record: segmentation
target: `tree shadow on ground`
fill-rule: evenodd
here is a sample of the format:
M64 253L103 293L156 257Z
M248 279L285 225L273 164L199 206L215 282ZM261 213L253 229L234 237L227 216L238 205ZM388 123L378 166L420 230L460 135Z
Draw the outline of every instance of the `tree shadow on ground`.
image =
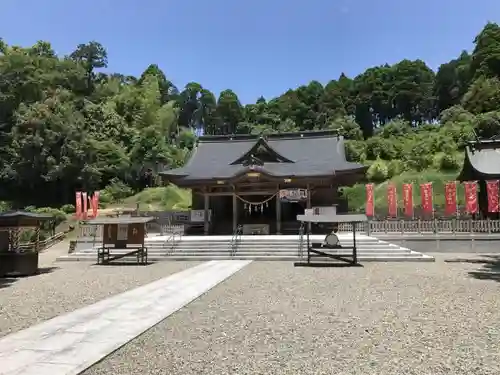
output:
M27 276L22 276L16 277L14 276L10 277L6 277L0 278L0 289L6 288L13 285L15 282L21 279L24 279L36 277L41 275L51 273L60 268L58 267L40 267L35 275Z
M500 282L500 255L482 255L481 258L471 259L459 259L449 260L445 262L451 263L456 262L465 263L480 264L481 268L475 271L468 272L469 276L476 279L481 280L490 280Z

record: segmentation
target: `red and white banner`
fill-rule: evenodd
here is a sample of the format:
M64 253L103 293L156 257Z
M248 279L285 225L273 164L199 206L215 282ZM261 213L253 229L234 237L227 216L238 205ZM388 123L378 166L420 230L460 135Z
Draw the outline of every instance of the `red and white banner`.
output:
M451 182L449 182L445 184L445 214L448 215L455 215L458 213L457 206L457 186L455 181Z
M366 199L365 212L368 217L373 217L374 215L374 185L372 184L367 184L366 187Z
M88 203L88 201L87 192L82 192L83 207L82 214L83 219L87 219Z
M493 213L499 212L499 189L500 187L499 180L496 180L492 181L486 181L487 192L488 208L488 212Z
M75 194L76 198L75 207L75 215L76 219L80 219L82 216L82 193L78 191Z
M405 184L403 184L403 197L404 213L406 216L413 217L413 184L409 183Z
M421 197L421 201L422 209L424 213L432 214L433 212L433 194L432 183L428 182L430 183L426 183L420 184Z
M100 193L99 191L95 191L93 195L91 201L92 211L92 215L95 219L96 218L98 213L99 197Z
M392 183L390 183L387 188L387 195L388 209L388 213L389 217L397 217L397 197L396 186Z
M477 187L477 183L478 182L475 181L471 182L466 182L464 183L465 193L465 209L467 213L473 214L478 212L479 207L478 206Z

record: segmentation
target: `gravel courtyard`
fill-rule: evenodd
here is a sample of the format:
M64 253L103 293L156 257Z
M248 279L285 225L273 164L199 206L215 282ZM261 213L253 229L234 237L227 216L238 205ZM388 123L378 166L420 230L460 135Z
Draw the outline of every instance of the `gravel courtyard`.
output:
M500 267L497 260L485 258L489 263L445 263L444 259L454 258L452 254L438 255L435 263L419 263L367 264L362 268L294 268L290 262L254 262L218 286L86 371L84 375L181 374L363 374L405 375L472 374L500 374ZM467 258L467 254L459 254L460 258Z
M164 262L143 266L130 265L124 266L99 266L86 262L54 262L50 254L41 255L42 266L45 273L27 278L0 280L0 337L23 329L62 314L70 312L103 299L149 283L198 264L197 262Z

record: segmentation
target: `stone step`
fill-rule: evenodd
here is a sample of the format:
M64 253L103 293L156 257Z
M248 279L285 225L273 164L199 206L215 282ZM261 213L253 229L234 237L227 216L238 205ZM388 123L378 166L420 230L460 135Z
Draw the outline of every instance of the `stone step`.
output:
M206 251L202 250L184 251L178 251L174 250L169 252L148 252L148 255L169 254L167 255L184 254L200 255L213 254L231 254L231 251ZM262 250L260 251L237 251L233 254L248 255L270 255L277 254L275 255L284 254L298 254L298 250L271 251ZM404 254L408 254L412 252L409 250L385 250L380 250L358 251L357 254L397 254L395 255ZM349 251L329 251L326 253L333 254L353 254ZM307 250L302 253L307 253Z
M148 251L148 256L160 256L183 255L198 255L202 256L207 255L224 255L229 254L252 255L279 255L283 254L292 255L297 255L299 250L295 249L268 250L264 249L256 250L240 250L233 252L227 249L223 250L200 249L184 250L176 250L178 249L171 250L165 249L163 250ZM391 254L399 255L413 253L410 249L400 248L398 249L372 249L358 250L357 253L362 255ZM97 255L95 250L89 249L90 250L78 251L71 254L76 255L87 255L96 257ZM352 254L352 251L340 249L330 250L327 253L334 254ZM125 254L127 251L115 251L114 254ZM303 250L303 254L307 254L307 250Z
M306 257L301 258L295 255L268 255L264 256L254 255L237 255L232 256L227 254L219 255L205 255L207 256L193 255L149 256L149 261L198 261L221 260L245 260L268 261L305 261ZM382 253L374 255L368 255L358 254L358 260L361 262L368 262L372 261L383 262L410 261L434 261L433 257L428 256L418 253L413 252L408 254L400 255L395 255L391 253ZM74 254L60 257L59 256L58 261L87 261L96 262L95 256L90 256L90 254ZM314 257L313 262L319 262L332 261L332 259L324 257ZM124 258L119 261L127 263L135 263L133 258Z
M192 241L187 242L167 243L144 243L148 248L159 247L168 247L174 245L177 247L227 247L232 246L232 244L228 242L224 243L192 243ZM262 243L249 243L238 243L237 246L242 247L296 247L300 246L298 242L279 243L274 242ZM355 244L358 246L386 246L391 244L387 242L377 241L375 242L361 242ZM343 246L352 246L354 242L339 242ZM303 244L305 247L306 243Z
M263 253L298 253L299 249L297 248L280 248L276 249L260 248L253 248L243 249L239 248L234 251L228 248L217 249L207 248L190 248L182 249L176 248L172 249L166 248L156 248L152 249L148 249L148 254L161 254L184 253L199 253L203 254L208 253L212 254L215 253L228 253L232 252L239 253L254 253L258 254ZM357 253L375 253L379 252L390 253L408 253L412 250L400 247L385 247L381 248L358 248ZM326 252L333 253L350 253L353 251L349 249L330 249ZM96 254L96 249L83 249L82 250L78 250L74 253L91 254ZM126 251L116 251L117 254L121 254L126 253ZM303 252L307 252L307 249L302 249Z

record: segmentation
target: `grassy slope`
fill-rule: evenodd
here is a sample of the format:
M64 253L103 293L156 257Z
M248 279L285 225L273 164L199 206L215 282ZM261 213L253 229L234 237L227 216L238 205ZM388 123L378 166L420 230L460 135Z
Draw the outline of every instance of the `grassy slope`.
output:
M191 191L186 189L181 189L173 185L164 187L148 188L139 193L124 200L119 206L125 208L135 208L138 203L139 205L139 209L142 211L170 210L188 210L191 205Z

